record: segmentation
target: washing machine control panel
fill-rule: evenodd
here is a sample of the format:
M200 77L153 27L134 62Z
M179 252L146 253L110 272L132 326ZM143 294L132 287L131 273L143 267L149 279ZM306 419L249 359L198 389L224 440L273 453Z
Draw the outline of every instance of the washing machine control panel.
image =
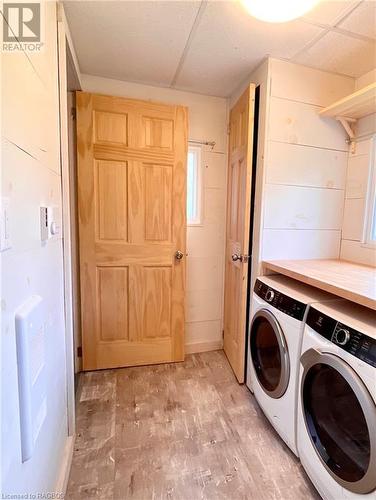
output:
M346 351L372 366L376 367L376 339L370 337L365 334L354 329L326 315L311 306L307 316L307 325L309 326L319 334Z
M257 279L255 284L254 291L257 295L268 303L272 306L284 313L298 320L303 320L305 312L307 306L304 304L289 296L288 296L269 286Z

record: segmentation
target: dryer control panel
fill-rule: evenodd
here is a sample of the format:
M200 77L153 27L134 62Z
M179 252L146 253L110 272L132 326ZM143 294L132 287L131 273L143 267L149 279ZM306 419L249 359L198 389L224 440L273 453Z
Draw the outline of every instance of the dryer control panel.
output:
M306 324L319 334L336 345L370 365L376 367L376 339L370 337L338 321L311 307L308 313Z
M257 295L268 303L272 306L284 313L298 320L303 320L307 305L299 301L276 290L257 279L254 287L254 291Z

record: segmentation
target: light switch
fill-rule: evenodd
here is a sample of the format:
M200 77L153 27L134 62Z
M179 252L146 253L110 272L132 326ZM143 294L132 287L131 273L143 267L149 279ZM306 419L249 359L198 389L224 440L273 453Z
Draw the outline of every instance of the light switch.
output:
M58 207L40 207L40 218L41 240L44 241L56 237L60 234L60 226L59 222L60 212Z
M0 232L0 251L4 251L11 248L11 236L10 213L10 199L7 197L2 197L1 202L1 209Z

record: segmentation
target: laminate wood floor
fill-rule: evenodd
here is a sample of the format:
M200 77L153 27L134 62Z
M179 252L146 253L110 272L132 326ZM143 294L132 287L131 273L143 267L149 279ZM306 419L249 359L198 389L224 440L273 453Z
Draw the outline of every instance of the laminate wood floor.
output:
M77 406L77 437L66 498L70 500L87 499L117 500L128 499L136 500L167 499L192 500L204 499L307 500L320 498L309 481L299 462L279 437L263 415L254 398L245 386L238 385L223 352L217 351L187 356L184 363L169 364L91 372L82 375Z

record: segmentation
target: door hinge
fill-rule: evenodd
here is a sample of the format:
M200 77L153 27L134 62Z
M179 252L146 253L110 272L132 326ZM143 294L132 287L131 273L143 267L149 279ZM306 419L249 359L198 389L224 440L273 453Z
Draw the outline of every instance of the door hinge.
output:
M76 118L76 108L71 108L71 116L74 121Z
M77 356L78 358L82 358L82 346L78 346L80 347L77 347Z
M224 339L224 328L222 331L222 339Z

